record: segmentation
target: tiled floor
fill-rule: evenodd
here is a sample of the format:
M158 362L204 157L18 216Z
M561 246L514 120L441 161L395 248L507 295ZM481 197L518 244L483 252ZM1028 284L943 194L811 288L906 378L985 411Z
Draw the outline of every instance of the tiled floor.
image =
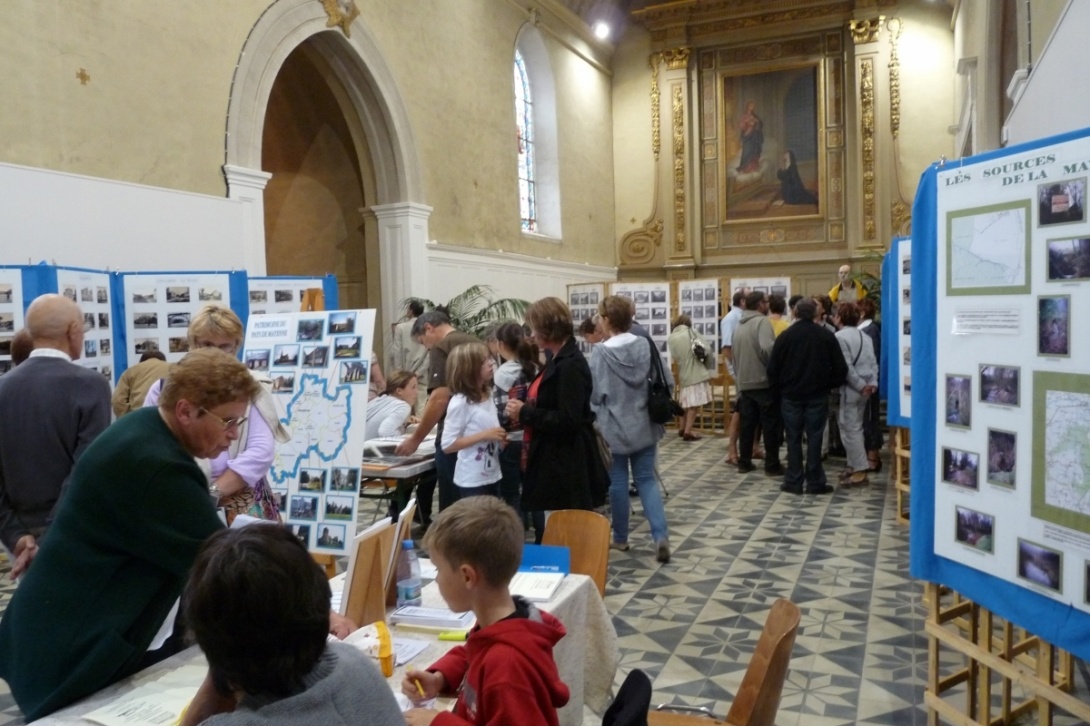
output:
M671 496L665 501L674 555L669 565L658 565L637 500L629 553L611 551L606 601L618 632L621 657L617 685L631 668L642 668L653 679L654 703L670 702L706 707L723 717L741 680L772 602L786 596L801 608L802 618L777 724L924 724L923 694L927 655L921 585L908 580L908 529L894 522L894 493L887 483L888 465L869 487L838 491L829 496L795 496L779 493L778 482L763 476L760 469L744 476L721 462L725 451L722 438L683 443L671 432L662 444L659 464ZM21 715L0 681L0 725L20 723ZM5 606L13 590L4 565L0 566L0 610ZM1085 665L1078 663L1076 696L1087 700ZM844 461L827 462L831 482Z

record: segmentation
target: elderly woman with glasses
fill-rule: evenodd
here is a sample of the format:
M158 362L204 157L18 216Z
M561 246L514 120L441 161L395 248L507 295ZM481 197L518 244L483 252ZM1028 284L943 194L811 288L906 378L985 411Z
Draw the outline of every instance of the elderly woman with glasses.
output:
M279 520L279 512L266 478L275 454L275 442L287 442L291 435L281 423L271 393L271 381L264 372L250 370L251 374L261 385L261 389L244 416L236 420L222 422L225 429L233 429L238 435L228 450L207 461L211 495L218 496L220 506L224 508L229 522L239 513L268 520ZM214 348L236 357L243 338L243 324L234 312L222 306L207 305L193 317L188 328L188 341L190 350ZM152 386L143 406L158 406L161 381Z

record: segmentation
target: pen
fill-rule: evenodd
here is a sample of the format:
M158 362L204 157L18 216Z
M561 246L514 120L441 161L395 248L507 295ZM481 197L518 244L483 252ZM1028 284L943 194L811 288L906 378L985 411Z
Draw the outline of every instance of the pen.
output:
M418 678L414 678L413 681L416 687L421 698L425 698L425 693L422 687L422 685ZM413 670L413 666L409 665L407 667L407 672Z
M438 636L438 640L443 641L465 641L467 637L467 631L450 631L448 632L441 632Z

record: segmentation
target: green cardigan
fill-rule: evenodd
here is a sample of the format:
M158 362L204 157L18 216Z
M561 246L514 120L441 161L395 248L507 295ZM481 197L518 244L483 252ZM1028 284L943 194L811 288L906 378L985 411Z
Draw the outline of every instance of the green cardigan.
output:
M28 721L35 720L133 673L180 593L201 542L222 526L209 496L205 476L162 420L157 408L146 408L121 418L96 439L75 466L67 493L32 565L20 583L0 623L0 672Z

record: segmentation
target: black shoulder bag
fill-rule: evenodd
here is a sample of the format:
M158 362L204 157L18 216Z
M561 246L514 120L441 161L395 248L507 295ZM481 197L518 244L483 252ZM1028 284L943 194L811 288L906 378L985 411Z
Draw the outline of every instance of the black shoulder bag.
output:
M655 346L653 341L648 338L648 344L651 350L651 362L648 379L649 385L648 402L647 407L650 420L657 424L665 424L675 417L684 416L684 410L672 397L667 385L660 353Z

